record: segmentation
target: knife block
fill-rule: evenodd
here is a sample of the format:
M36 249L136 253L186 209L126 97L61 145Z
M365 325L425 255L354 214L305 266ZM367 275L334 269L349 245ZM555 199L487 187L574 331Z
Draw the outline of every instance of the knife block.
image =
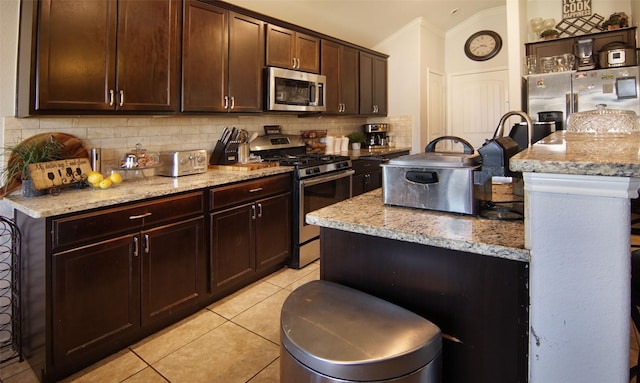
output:
M234 164L238 162L238 155L239 141L230 141L226 146L222 141L218 140L211 155L209 163L212 165L225 165Z

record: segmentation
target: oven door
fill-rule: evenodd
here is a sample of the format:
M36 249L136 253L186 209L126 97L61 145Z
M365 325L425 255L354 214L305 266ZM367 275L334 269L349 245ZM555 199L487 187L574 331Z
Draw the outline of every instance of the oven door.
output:
M352 180L353 170L346 170L341 172L300 180L299 182L300 194L299 209L300 215L299 219L300 225L299 231L300 235L299 243L301 244L319 236L319 227L314 225L310 225L305 222L305 214L341 201L351 198L352 194Z

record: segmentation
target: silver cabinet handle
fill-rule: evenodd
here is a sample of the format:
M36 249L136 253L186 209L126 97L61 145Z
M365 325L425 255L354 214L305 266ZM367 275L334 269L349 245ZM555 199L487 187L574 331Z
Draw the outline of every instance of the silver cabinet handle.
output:
M139 248L138 237L133 237L133 255L134 257L138 257Z
M262 204L260 203L258 203L258 217L261 218L262 216Z
M235 99L232 95L231 100L231 104L230 108L232 111L235 107Z
M263 190L263 188L261 187L257 188L251 189L250 188L249 193L253 193L258 192Z
M228 109L229 105L229 100L228 96L224 96L224 109Z
M144 218L152 215L152 213L150 212L146 212L148 213L145 213L138 215L129 216L130 221L131 220L134 220Z
M254 203L252 206L251 204L252 218L254 221L256 218L256 207Z
M109 91L109 106L114 106L114 91L115 90L111 89Z
M146 234L144 236L145 243L144 244L144 250L145 254L149 254L150 246L149 240L149 236L150 235Z
M294 58L296 57L292 58L292 68L295 69L296 67L296 58Z
M296 69L299 69L301 66L301 62L300 58L295 59L297 60L297 64Z
M119 92L120 98L119 106L121 106L122 107L124 103L124 90L120 90Z

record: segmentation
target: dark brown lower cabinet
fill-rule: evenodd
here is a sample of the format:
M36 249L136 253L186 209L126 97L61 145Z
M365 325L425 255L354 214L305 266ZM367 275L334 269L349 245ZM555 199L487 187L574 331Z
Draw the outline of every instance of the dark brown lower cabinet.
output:
M360 290L394 303L428 319L441 328L443 335L443 382L452 383L482 382L487 383L506 382L527 383L528 347L528 263L430 246L331 229L321 228L321 279L338 283Z
M95 211L38 219L16 212L16 220L23 234L23 256L26 261L22 269L24 289L22 298L24 351L29 363L44 381L57 381L196 311L209 302L208 285L208 259L205 245L204 192L198 191Z
M291 179L289 173L212 189L211 194L212 213L210 214L213 297L223 296L282 267L291 254Z

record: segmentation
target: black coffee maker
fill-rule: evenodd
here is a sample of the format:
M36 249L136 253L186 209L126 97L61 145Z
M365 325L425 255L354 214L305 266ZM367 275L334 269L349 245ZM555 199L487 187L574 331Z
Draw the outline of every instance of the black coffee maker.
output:
M389 131L389 123L374 123L372 124L367 124L363 125L363 129L366 137L366 141L365 146L369 148L377 148L388 147L388 139L387 135Z

